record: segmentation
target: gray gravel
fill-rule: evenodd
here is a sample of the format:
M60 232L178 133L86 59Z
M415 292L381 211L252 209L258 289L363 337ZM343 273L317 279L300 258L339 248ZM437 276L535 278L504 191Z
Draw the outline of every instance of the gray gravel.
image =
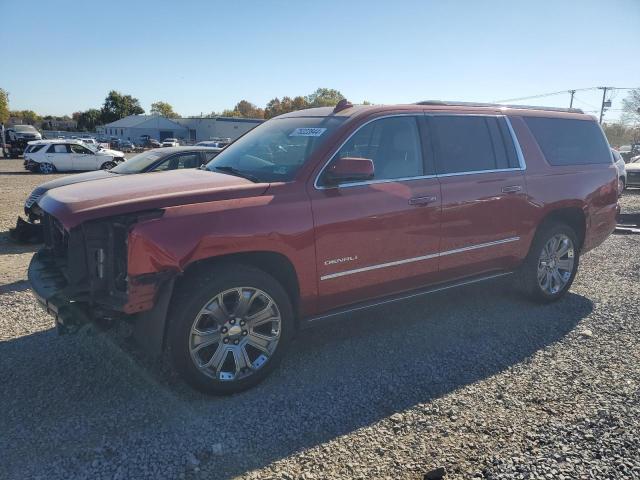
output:
M0 286L0 479L234 478L265 479L367 478L418 479L437 467L446 468L445 478L640 478L640 236L612 236L603 246L584 257L573 291L563 301L549 306L533 305L506 291L506 283L477 286L353 316L351 321L333 324L301 334L280 369L259 387L234 397L212 398L193 392L159 364L148 361L113 334L86 329L73 336L57 337L51 319L38 307L23 281ZM640 211L640 193L622 198L626 208ZM6 250L0 242L0 258Z

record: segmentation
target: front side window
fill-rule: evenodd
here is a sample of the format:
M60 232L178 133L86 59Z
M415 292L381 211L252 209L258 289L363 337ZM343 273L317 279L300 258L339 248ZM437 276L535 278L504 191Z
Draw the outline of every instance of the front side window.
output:
M163 171L179 169L185 169L196 168L200 166L200 156L199 152L189 152L171 156L166 160L157 166L153 171Z
M502 139L500 130L495 117L471 116L460 115L456 116L432 116L429 121L433 132L436 155L437 170L439 174L452 174L509 168L509 159L511 152L506 149Z
M596 121L571 119L536 117L524 117L525 122L535 138L547 161L553 166L591 164L611 163L612 155L606 139Z
M112 169L111 172L121 174L139 173L145 171L155 163L159 161L163 155L155 151L150 150L134 156L126 161L121 163Z
M361 128L354 134L336 154L332 160L349 157L364 158L372 160L374 164L374 180L388 180L420 176L424 174L417 122L416 118L411 116L397 116L372 121Z
M293 179L296 173L312 154L329 139L334 131L345 121L345 117L287 117L272 119L259 125L228 146L217 156L207 164L207 170L233 174L265 182L289 181Z

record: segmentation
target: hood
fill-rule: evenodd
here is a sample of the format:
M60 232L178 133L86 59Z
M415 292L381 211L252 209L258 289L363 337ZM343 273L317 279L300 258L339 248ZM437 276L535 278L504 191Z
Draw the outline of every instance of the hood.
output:
M41 195L49 190L67 185L105 178L117 177L117 174L113 174L106 170L100 170L96 171L93 171L71 175L46 182L40 185L33 190L32 195L35 194Z
M635 172L640 172L640 160L639 160L632 163L629 163L625 165L625 170L628 172L632 171Z
M110 177L94 181L71 184L48 191L38 203L43 210L57 218L68 230L88 220L159 208L261 195L269 188L269 183L254 183L246 179L221 173L192 169L164 172Z
M101 155L103 155L115 157L124 157L124 153L119 151L108 149L97 150L96 154Z

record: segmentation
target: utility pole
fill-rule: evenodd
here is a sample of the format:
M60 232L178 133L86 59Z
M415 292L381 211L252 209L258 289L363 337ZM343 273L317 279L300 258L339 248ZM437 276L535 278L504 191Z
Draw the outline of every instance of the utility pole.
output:
M569 108L572 108L573 104L574 96L576 91L575 89L573 90L569 90L570 95L570 103Z
M602 124L602 122L604 111L606 99L606 93L608 89L608 87L599 87L597 88L603 90L603 94L602 99L601 108L599 120L599 123Z

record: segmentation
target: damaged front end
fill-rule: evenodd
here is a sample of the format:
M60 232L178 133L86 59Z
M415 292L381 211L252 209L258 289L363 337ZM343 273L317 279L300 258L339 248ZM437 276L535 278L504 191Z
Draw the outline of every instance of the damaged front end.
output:
M60 333L72 331L92 320L108 326L122 319L134 324L138 322L145 323L144 315L166 314L166 305L163 312L156 312L156 303L164 304L169 302L157 302L158 294L161 289L167 289L170 295L173 282L173 272L168 271L134 277L129 277L127 272L128 254L128 237L131 226L140 221L156 218L162 215L161 209L86 222L67 231L57 219L45 212L42 218L42 225L45 247L35 254L29 267L29 277L34 293L49 313L54 316Z

